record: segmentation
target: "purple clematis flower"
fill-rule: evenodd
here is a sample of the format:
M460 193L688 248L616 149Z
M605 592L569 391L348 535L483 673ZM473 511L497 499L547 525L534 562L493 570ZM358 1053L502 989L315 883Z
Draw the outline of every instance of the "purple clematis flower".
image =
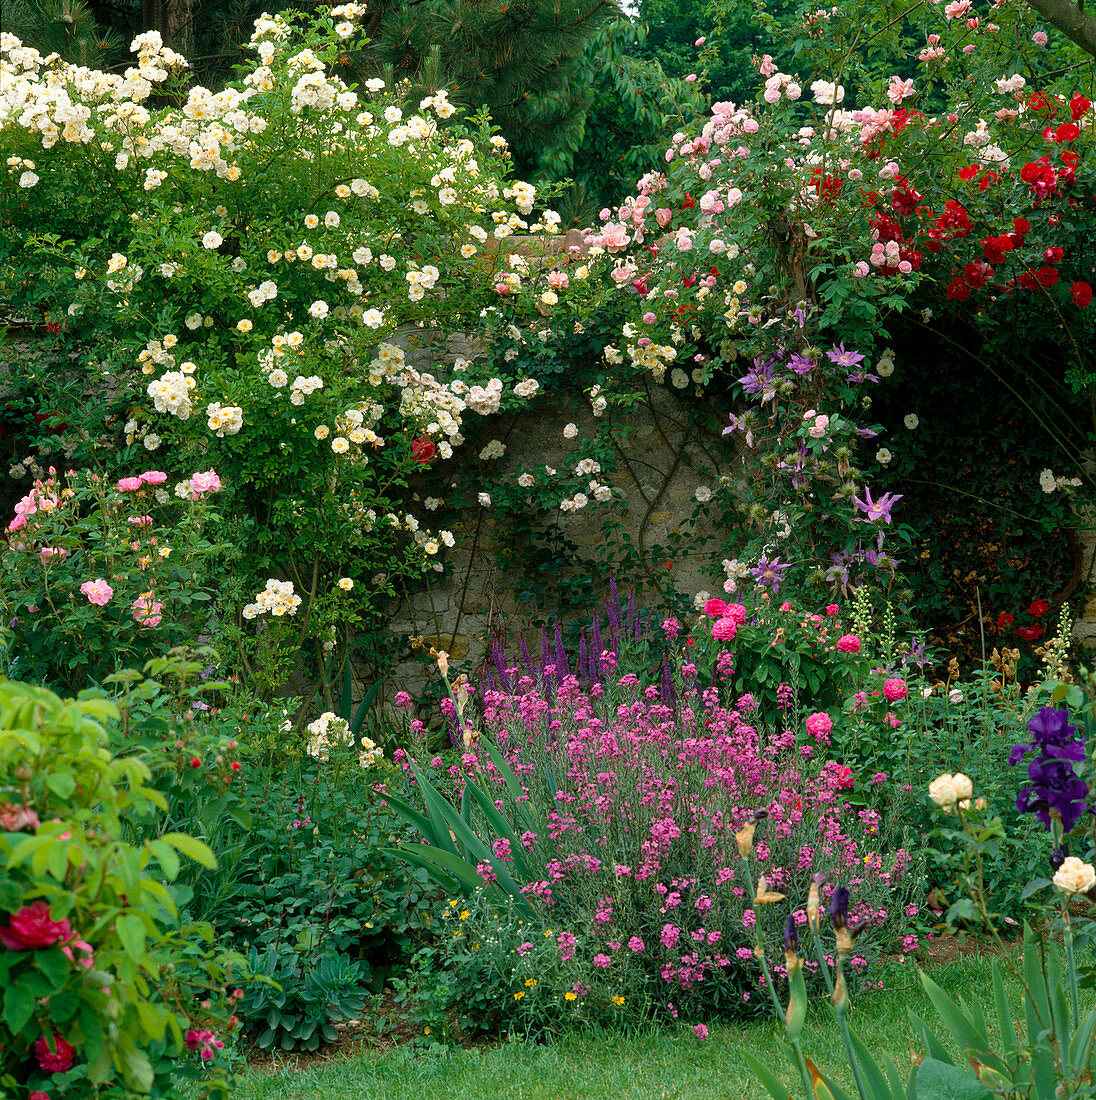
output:
M865 514L866 518L863 522L877 522L882 521L889 525L891 521L891 508L902 498L901 494L886 493L876 501L873 501L869 489L865 486L864 501L854 497L852 502Z
M774 595L778 592L787 570L791 568L791 563L781 563L778 557L775 556L771 559L763 557L759 560L757 566L751 569L750 573L757 579L759 585L770 587Z
M845 350L843 343L833 347L827 354L830 361L837 365L852 368L862 362L864 358L864 354L851 350Z

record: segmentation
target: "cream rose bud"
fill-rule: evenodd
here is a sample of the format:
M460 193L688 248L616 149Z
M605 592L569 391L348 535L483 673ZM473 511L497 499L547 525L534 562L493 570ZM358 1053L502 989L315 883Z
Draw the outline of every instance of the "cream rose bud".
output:
M972 781L963 773L955 773L952 777L952 781L956 794L957 798L961 801L969 800L973 794Z
M1068 856L1053 877L1053 883L1056 888L1065 894L1074 895L1085 893L1092 889L1096 884L1096 870L1092 865L1085 863L1077 857Z
M929 796L934 803L943 809L950 812L960 798L954 782L955 777L949 773L945 773L929 784Z

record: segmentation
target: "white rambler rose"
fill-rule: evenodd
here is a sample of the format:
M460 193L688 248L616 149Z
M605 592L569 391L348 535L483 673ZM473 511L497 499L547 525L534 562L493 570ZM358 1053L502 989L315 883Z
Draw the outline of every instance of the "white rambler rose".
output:
M477 499L479 504L484 507L489 507L491 504L491 495L485 492L478 493Z
M1096 885L1096 868L1074 856L1067 856L1052 878L1055 887L1060 891L1068 895L1076 895L1086 893Z
M204 248L211 250L215 250L219 249L223 242L223 238L218 232L211 230L204 235L202 239L202 244Z
M526 472L518 476L517 483L524 488L530 488L535 484L535 480L533 476Z
M327 302L322 300L317 300L311 304L308 311L311 316L316 319L323 319L327 317L329 312L329 307Z
M710 501L712 497L712 493L710 488L706 486L698 486L695 491L694 495L696 500L700 503L706 503Z

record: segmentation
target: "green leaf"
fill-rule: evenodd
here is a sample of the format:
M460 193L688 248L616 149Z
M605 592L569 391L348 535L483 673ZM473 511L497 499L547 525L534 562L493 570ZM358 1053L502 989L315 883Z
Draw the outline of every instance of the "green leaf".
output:
M797 966L789 983L789 999L784 1024L787 1037L794 1042L799 1038L805 1021L807 1008L807 993L802 966Z
M31 1017L34 1011L36 1000L35 993L25 984L17 983L5 990L3 1018L9 1029L13 1034L18 1035Z
M154 1080L154 1071L148 1056L143 1050L135 1047L121 1051L122 1072L127 1084L136 1091L143 1093L150 1093Z
M37 968L55 990L59 990L65 985L72 970L72 965L59 947L53 947L47 950L39 950L34 952L35 963Z
M210 870L216 870L218 865L216 858L210 848L203 842L186 834L173 832L164 834L160 839L179 852Z
M424 816L416 811L407 803L392 794L382 794L381 798L404 820L418 830L421 835L432 845L437 846L437 839L430 821Z
M382 678L370 687L361 701L350 723L350 731L354 738L358 738L366 716L384 682Z
M45 782L50 791L59 798L65 800L69 799L75 790L75 778L68 772L54 772L46 776Z
M133 913L127 913L119 916L115 922L115 929L124 949L129 957L136 963L141 963L145 950L145 925L141 917Z
M879 1065L872 1056L867 1047L856 1033L850 1031L850 1038L862 1072L869 1095L878 1100L902 1100L902 1090L895 1092Z
M993 1100L993 1096L971 1071L931 1058L927 1057L923 1059L916 1073L917 1100Z
M770 1070L747 1051L743 1050L741 1055L753 1075L765 1088L775 1100L791 1100L792 1095L789 1091Z
M994 997L998 1026L1002 1047L1006 1052L1015 1050L1018 1044L1015 1030L1012 1020L1011 1009L1001 973L999 963L994 960L991 970Z
M157 859L164 874L169 881L174 881L179 872L180 863L178 855L172 847L161 840L156 840L150 843L150 849Z
M989 1048L988 1038L983 1033L979 1033L973 1022L957 1003L945 993L943 989L923 972L919 972L919 976L926 993L941 1019L959 1045L968 1050L984 1050Z

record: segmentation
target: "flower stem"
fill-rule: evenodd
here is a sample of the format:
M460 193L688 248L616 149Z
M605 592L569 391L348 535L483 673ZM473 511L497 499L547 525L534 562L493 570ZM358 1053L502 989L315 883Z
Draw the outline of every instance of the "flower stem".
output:
M1073 933L1068 908L1069 899L1067 895L1063 900L1064 932L1063 936L1068 970L1071 998L1073 1031L1076 1032L1079 1025L1079 1000L1078 979L1074 956Z

